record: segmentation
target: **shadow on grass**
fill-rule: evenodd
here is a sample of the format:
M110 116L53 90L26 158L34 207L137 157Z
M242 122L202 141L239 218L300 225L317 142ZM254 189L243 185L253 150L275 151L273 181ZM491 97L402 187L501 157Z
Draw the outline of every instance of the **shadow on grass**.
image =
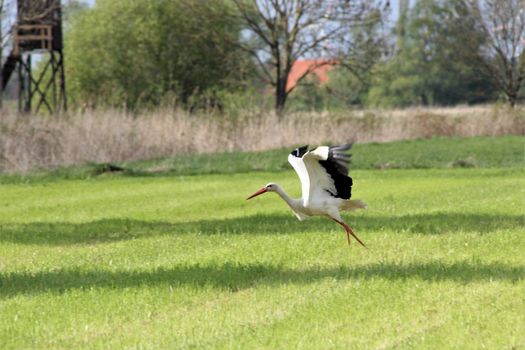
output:
M187 265L149 271L115 271L70 269L36 272L21 272L0 274L0 296L8 296L47 292L62 292L73 289L108 288L122 288L161 285L176 287L187 285L198 288L209 287L233 292L260 285L303 284L313 283L326 278L341 280L360 279L381 279L394 280L417 279L425 281L434 281L449 280L464 283L479 281L500 280L515 282L525 279L525 266L511 266L495 263L490 264L462 262L447 264L432 261L431 263L405 264L380 263L354 267L342 266L329 268L317 267L305 269L292 269L269 265L257 264Z
M23 244L63 245L72 244L93 244L139 238L169 235L194 234L210 235L219 234L296 234L327 232L339 229L337 225L325 218L313 218L305 222L300 222L290 215L256 215L239 218L208 220L178 223L124 219L106 219L83 223L59 223L0 224L0 242L9 242ZM510 229L523 228L525 224L525 216L513 215L466 214L450 213L434 213L405 216L362 216L351 218L348 223L358 232L389 230L422 234L438 234L460 232L477 232L484 233L499 229Z

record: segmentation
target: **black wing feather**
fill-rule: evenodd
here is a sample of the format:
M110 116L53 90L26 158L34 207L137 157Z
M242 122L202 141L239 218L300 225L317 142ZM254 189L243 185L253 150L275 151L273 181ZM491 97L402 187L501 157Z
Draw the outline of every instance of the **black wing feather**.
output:
M297 148L290 153L292 155L296 157L301 158L308 150L308 145L307 145Z
M351 199L351 190L353 182L351 177L348 176L348 166L350 162L350 155L346 153L352 146L352 144L346 144L341 146L329 147L328 159L319 161L319 163L327 172L330 175L334 182L337 192L336 194L329 192L333 196L338 198L347 199Z

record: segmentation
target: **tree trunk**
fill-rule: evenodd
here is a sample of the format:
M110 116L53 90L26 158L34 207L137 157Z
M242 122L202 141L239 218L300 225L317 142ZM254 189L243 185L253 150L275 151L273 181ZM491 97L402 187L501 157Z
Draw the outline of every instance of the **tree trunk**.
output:
M509 103L512 108L514 108L516 103L517 98L517 94L513 93L507 95L509 102Z
M287 79L282 77L279 77L277 81L275 99L275 108L276 114L280 117L284 116L283 115L284 110L288 94L286 90L286 87Z
M525 73L520 73L518 77L514 79L514 83L505 91L506 93L511 107L515 107L515 105L518 99L519 92L522 86L523 80L525 80Z
M510 105L513 109L515 105L518 98L518 93L520 89L521 85L521 82L518 77L518 79L514 79L510 81L507 85L505 90L504 90L508 100L509 105Z

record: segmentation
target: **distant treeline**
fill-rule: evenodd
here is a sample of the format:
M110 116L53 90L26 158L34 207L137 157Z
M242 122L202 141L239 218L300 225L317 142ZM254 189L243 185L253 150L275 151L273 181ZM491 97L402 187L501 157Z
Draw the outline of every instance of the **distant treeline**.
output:
M70 1L66 7L66 54L67 85L70 101L79 108L108 106L132 109L172 105L189 109L207 108L225 110L259 107L263 109L273 108L293 110L341 109L367 106L392 107L469 104L499 101L514 103L525 97L523 82L525 75L525 28L525 13L523 0L491 0L483 1L437 0L399 1L398 17L393 21L388 2L354 1L309 1L318 8L290 2L254 1L126 0L98 0L93 7L79 6L78 2ZM287 76L295 60L315 58L338 63L329 72L328 82L321 85L311 73L292 91L285 90Z

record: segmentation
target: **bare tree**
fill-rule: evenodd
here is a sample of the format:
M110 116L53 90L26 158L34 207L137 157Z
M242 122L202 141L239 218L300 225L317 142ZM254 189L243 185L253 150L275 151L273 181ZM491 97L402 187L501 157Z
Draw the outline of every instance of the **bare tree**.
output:
M313 58L317 59L299 78L299 82L321 65L333 64L343 62L352 51L356 32L375 16L381 16L380 7L381 3L377 1L355 0L232 0L233 6L232 11L228 14L229 18L237 21L243 28L239 45L255 59L266 82L274 88L275 94L275 108L278 113L283 112L288 96L292 91L294 87L287 87L289 75L293 65L300 58Z
M465 0L465 5L469 12L470 22L462 18L463 23L471 23L483 37L482 43L476 51L476 58L481 68L494 79L497 85L505 94L511 106L515 105L519 91L525 79L525 0Z

